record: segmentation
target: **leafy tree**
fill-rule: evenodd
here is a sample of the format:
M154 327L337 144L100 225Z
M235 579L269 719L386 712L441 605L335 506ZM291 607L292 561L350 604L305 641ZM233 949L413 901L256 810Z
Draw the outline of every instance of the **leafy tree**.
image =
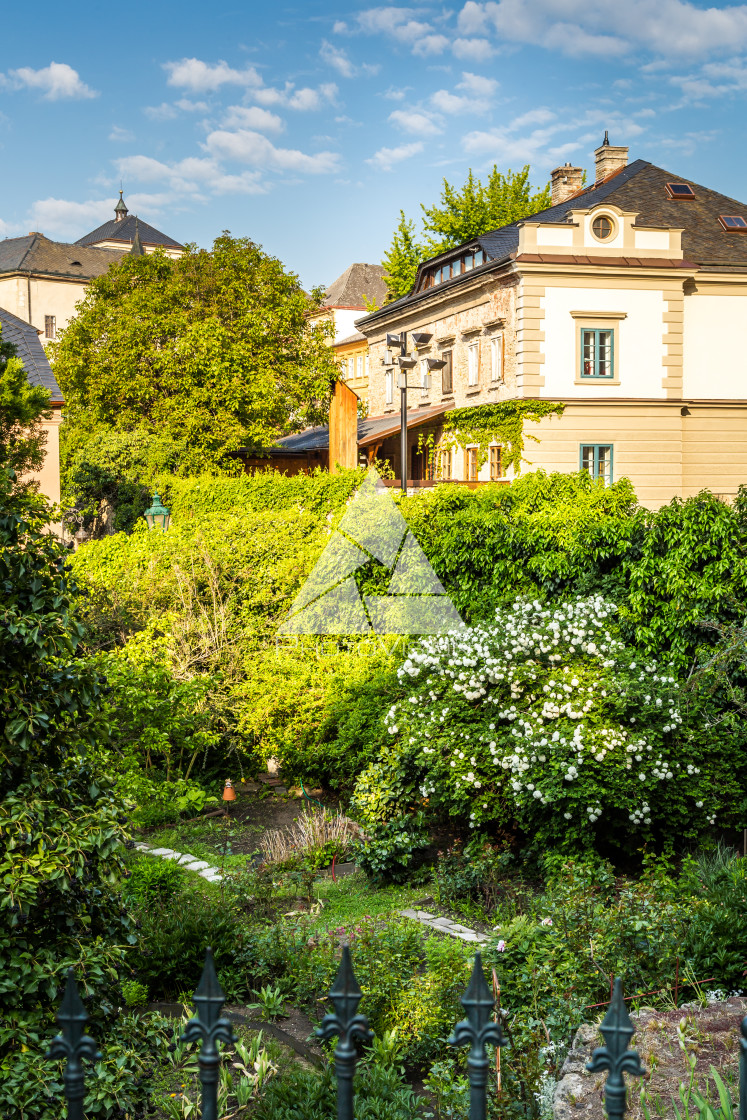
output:
M548 208L551 203L550 184L533 192L529 180L530 170L528 164L519 172L508 171L505 175L494 165L485 182L476 177L471 169L463 186L459 189L444 179L440 203L429 207L422 204L424 241L420 244L416 239L414 223L406 219L403 211L389 250L382 262L387 271L386 281L390 298L395 299L406 295L412 288L419 263L490 231L520 220Z
M11 343L3 342L0 330L0 461L16 474L13 484L15 489L19 485L17 476L29 471L37 470L42 466L44 458L44 446L46 437L40 421L51 416L49 408L50 395L47 389L29 384L22 362L17 356L15 347Z
M0 463L0 583L4 589L0 619L0 882L0 950L4 967L0 987L0 1115L49 1120L58 1114L45 1103L54 1071L41 1058L54 1027L53 1012L59 1000L68 967L73 966L87 993L95 995L95 1015L113 1018L117 997L116 983L126 941L133 939L127 918L110 886L121 867L120 852L125 835L112 787L87 758L87 750L106 733L98 715L102 680L74 656L82 630L72 617L73 584L68 579L64 547L47 531L48 507L33 491L17 491L14 472Z
M197 470L225 463L228 454L243 445L257 452L281 435L324 419L331 382L338 376L333 354L326 344L327 327L308 325L308 314L320 306L321 292L304 293L296 276L251 241L222 234L209 252L191 247L179 261L160 254L129 257L90 284L78 314L55 347L55 371L67 401L66 418L72 431L103 425L122 431L146 430L183 444L182 469Z
M392 244L382 260L382 264L386 270L386 281L389 299L397 299L407 294L413 286L419 265L425 254L424 247L415 240L415 226L413 221L406 219L404 211L400 210L400 221L393 236Z
M157 479L166 472L180 473L185 456L185 445L169 436L142 430L124 431L101 424L92 430L85 430L81 427L62 427L62 501L65 521L71 532L82 526L95 538L112 531L131 531L151 503L153 490L159 486Z

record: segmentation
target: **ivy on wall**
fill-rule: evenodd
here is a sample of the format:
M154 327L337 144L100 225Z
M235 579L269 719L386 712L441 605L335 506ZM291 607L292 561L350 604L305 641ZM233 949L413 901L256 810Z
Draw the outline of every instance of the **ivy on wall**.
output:
M442 449L449 450L458 446L477 445L479 467L487 461L490 444L501 444L503 468L513 467L516 473L520 472L522 462L528 462L523 458L524 442L526 438L539 443L538 437L524 431L524 420L538 422L550 415L562 415L565 405L558 402L535 400L511 400L482 405L455 409L445 414L443 421L443 433L439 444Z

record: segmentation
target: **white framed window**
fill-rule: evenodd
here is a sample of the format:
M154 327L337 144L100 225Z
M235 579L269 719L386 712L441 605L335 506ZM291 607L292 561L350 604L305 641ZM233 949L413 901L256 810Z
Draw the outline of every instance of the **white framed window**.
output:
M56 316L52 315L45 315L45 337L48 339L56 339Z
M388 369L385 373L385 398L386 404L393 404L393 371Z
M349 357L347 361L347 375L348 379L352 379L354 376L354 357Z
M468 386L477 386L479 377L479 340L468 344Z
M499 334L490 339L491 359L491 381L494 383L504 381L503 366L503 334Z
M363 355L358 355L356 360L357 374L358 379L362 378L363 374Z
M427 359L421 359L420 365L421 383L421 392L424 397L428 395L430 387L429 373Z

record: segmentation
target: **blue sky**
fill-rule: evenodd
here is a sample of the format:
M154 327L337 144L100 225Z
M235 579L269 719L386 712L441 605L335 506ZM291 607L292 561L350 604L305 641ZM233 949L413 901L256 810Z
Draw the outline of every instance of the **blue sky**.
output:
M141 2L53 4L43 0L32 7L7 6L3 14L0 80L0 236L17 236L35 228L58 240L73 240L110 217L121 178L130 209L179 240L208 246L222 229L253 238L300 275L304 284L329 283L352 261L378 261L389 242L401 207L410 215L437 198L443 176L460 183L469 169L532 167L533 181L545 182L552 167L567 160L589 168L606 127L613 143L630 144L630 159L642 158L747 201L745 101L747 94L747 5L709 7L680 0L496 0L407 5L247 3Z

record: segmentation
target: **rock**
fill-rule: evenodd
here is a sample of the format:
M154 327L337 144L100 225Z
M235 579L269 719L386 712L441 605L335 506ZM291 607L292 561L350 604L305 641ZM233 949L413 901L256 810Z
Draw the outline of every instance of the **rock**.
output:
M194 871L199 871L205 869L207 869L211 866L205 861L200 861L199 860L189 863L182 863L182 866L186 867L187 870Z

